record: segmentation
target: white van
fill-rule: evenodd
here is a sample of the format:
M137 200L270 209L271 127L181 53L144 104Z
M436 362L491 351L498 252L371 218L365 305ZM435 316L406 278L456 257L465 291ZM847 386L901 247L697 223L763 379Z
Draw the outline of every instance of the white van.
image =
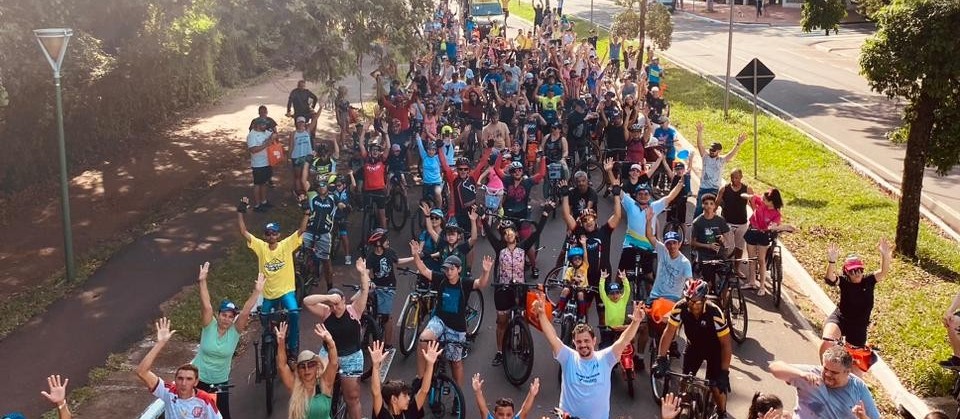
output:
M506 18L499 0L470 0L470 14L473 18L475 23L481 28L481 33L486 34L494 21L498 22L501 27L504 26Z

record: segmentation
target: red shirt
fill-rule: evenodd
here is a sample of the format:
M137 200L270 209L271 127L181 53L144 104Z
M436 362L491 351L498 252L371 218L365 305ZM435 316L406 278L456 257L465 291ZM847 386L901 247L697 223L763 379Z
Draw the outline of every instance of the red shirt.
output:
M374 161L368 158L366 153L362 153L362 157L364 160L363 169L364 191L381 191L386 189L386 166L383 159Z

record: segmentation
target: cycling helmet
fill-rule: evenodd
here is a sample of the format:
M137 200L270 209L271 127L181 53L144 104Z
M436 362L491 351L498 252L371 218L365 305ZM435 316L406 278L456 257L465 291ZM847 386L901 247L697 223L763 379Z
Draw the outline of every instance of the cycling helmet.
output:
M512 172L516 170L523 170L523 165L522 163L518 161L514 161L509 164L508 169L509 172Z
M568 250L567 255L567 259L570 260L574 258L574 257L578 257L583 258L584 256L584 249L581 247L573 247Z
M562 123L558 121L551 123L551 128L556 129L561 129L562 127Z
M507 220L505 219L500 222L499 226L499 230L502 232L507 229L515 229L516 227L515 223L511 220Z
M530 80L534 79L534 74L529 72L525 74L525 79Z
M441 134L452 134L454 131L453 127L452 127L449 125L444 125L441 129Z
M444 213L442 209L438 208L435 208L430 211L429 216L432 217L438 217L442 219L443 219L445 214Z
M470 167L470 161L468 158L464 157L460 157L456 159L455 167Z
M628 129L631 132L642 132L644 127L645 126L638 122L631 125Z
M369 144L367 148L372 151L375 150L382 151L383 149L382 145L378 142L374 141Z
M368 240L368 243L373 244L379 244L383 242L387 237L387 230L382 228L377 228L371 234Z
M696 300L705 298L708 291L708 284L701 279L694 278L686 281L683 288L683 294L685 298Z

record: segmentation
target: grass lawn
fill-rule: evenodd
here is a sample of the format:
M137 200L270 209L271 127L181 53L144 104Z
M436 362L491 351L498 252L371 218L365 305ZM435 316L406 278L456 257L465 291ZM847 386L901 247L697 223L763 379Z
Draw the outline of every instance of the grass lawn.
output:
M882 237L894 239L898 202L871 181L858 174L840 158L790 125L762 114L758 123L759 149L759 177L752 179L753 147L751 138L728 168L742 167L746 175L745 181L759 191L772 187L780 188L785 200L784 219L802 230L797 234L785 235L783 239L808 272L816 278L823 276L827 244L837 242L844 253L857 252L865 259L868 269L879 269L877 242ZM952 377L936 364L951 354L940 319L957 290L956 282L960 268L960 245L942 235L931 223L923 221L918 244L920 261L895 260L891 274L877 287L869 339L882 349L882 355L905 385L920 396L945 395L949 389ZM667 62L668 97L672 107L672 123L691 137L695 136L694 123L704 121L706 142L720 141L730 150L739 132L752 133L752 105L736 98L732 100L729 120L723 117L723 89L689 72ZM528 2L510 5L511 12L533 21L533 10ZM589 29L589 22L577 22L578 35L584 36ZM607 33L598 28L601 41L597 47L605 53ZM823 287L836 300L839 294L831 288Z

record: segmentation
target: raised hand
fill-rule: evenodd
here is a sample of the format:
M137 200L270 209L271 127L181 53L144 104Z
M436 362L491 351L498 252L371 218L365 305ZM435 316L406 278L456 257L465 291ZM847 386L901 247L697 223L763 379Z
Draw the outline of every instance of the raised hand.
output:
M762 419L780 419L783 417L782 413L777 411L777 409L771 408L766 412L765 412L761 418Z
M539 316L543 311L543 305L542 301L538 298L532 303L531 307L531 311L535 316Z
M740 133L737 139L737 144L740 145L744 143L747 139L747 135L745 132L741 132L743 133Z
M612 157L608 157L604 160L603 167L605 171L609 171L613 169L614 165L614 160Z
M157 331L157 342L167 342L176 332L176 330L170 330L170 320L164 317L159 319L155 324Z
M210 263L206 262L200 266L198 277L198 281L200 282L204 282L207 280Z
M288 328L289 326L287 322L282 322L274 328L274 332L278 341L284 341L287 335Z
M246 197L242 197L235 210L239 213L246 213L247 210L249 206L249 199Z
M674 419L679 416L680 410L680 405L681 399L672 393L668 393L667 395L662 398L661 409L661 417L664 419Z
M262 293L265 285L266 279L265 275L262 272L258 274L258 278L255 282L255 289L258 293Z
M892 257L893 249L886 237L882 237L878 244L878 249L882 256L887 257Z
M356 259L354 263L355 267L355 268L358 272L362 273L366 272L367 268L366 267L365 258L360 257ZM363 277L363 275L360 276Z
M443 351L439 346L439 342L435 341L431 341L427 344L427 348L422 350L423 355L428 364L434 364L442 353Z
M475 393L479 392L482 390L483 382L484 382L481 378L479 373L475 373L473 376L472 381L472 387Z
M865 409L863 400L860 400L852 409L852 413L859 419L866 419L869 417L866 413L866 409Z
M640 301L634 302L633 312L631 316L632 321L636 322L637 321L641 321L645 320L645 315L646 315L644 302Z
M820 385L821 379L820 375L812 373L813 372L808 372L803 374L801 378L802 378L810 384L816 386Z
M482 264L482 268L484 272L489 272L492 268L494 264L494 260L492 256L488 255L483 256Z
M601 270L600 277L601 280L605 280L609 278L609 273L605 270Z
M420 202L420 208L423 213L424 216L429 216L431 209L428 203L424 202Z
M314 333L319 337L325 342L332 340L332 336L325 326L321 323L317 323L314 329Z
M704 125L702 121L698 121L696 124L696 130L698 134L698 135L703 133L704 127Z
M422 249L421 245L422 246L419 242L415 240L410 240L409 244L411 251L411 255L419 255Z
M618 271L618 276L623 279L627 278L626 271L622 269Z
M837 262L840 252L839 246L835 243L830 243L827 248L827 253L828 261Z
M529 391L531 395L535 397L539 392L540 388L540 382L539 378L534 378L534 379L530 386L530 390Z
M384 346L383 342L378 340L373 342L369 348L370 357L372 365L381 365L386 356L386 354L384 350Z
M649 206L648 207L644 209L645 217L646 221L649 223L655 217L653 209Z
M69 379L64 379L61 383L61 375L50 375L47 379L49 391L41 391L41 394L49 401L53 404L58 406L65 402L66 394L66 388L69 382Z

